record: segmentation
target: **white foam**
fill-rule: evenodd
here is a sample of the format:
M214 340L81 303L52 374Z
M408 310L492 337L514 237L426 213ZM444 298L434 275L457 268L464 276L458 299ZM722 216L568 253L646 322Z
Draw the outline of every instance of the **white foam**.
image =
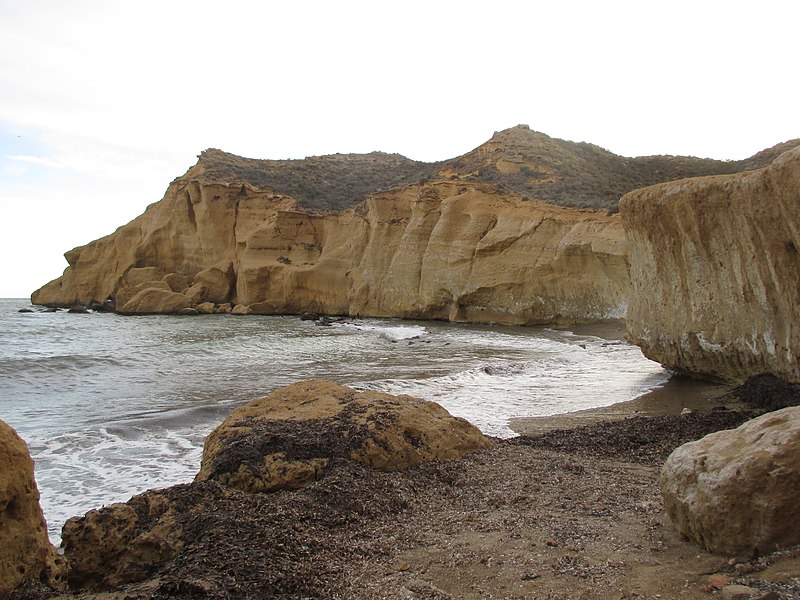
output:
M59 546L61 525L70 517L83 514L92 509L117 502L123 502L147 489L191 481L199 468L203 440L210 430L207 425L179 430L141 430L129 435L114 433L103 427L64 434L45 440L33 440L29 442L31 452L36 458L36 476L39 489L50 493L41 493L41 502L48 524L48 533L53 543Z
M346 323L342 325L344 328L367 333L373 333L389 341L400 341L420 338L428 333L425 327L420 325L391 325L380 322L363 323L359 322L353 323Z

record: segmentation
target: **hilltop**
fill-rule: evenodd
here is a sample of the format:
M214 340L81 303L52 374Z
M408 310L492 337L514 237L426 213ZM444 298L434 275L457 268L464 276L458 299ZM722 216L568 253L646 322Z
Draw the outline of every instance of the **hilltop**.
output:
M604 209L616 212L619 198L627 192L658 183L692 177L735 173L764 167L780 154L800 144L800 138L784 142L744 160L734 161L678 156L622 157L591 143L561 140L532 130L525 124L494 133L491 139L468 153L452 159L433 163L415 161L398 154L375 152L367 154L337 154L293 160L271 160L244 158L215 149L209 149L200 154L198 162L183 178L245 183L261 189L269 189L293 198L299 208L328 212L337 212L353 207L375 192L418 183L440 180L460 180L492 184L512 190L526 198L566 207Z

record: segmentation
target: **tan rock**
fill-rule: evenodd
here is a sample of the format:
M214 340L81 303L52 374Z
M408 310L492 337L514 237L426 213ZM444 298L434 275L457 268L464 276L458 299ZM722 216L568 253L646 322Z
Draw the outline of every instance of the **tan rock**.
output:
M185 293L192 283L189 277L176 273L170 273L161 278L169 287L173 291L179 293Z
M55 587L60 587L64 564L49 541L44 517L39 502L39 493L34 477L34 465L25 443L10 426L0 420L0 599L6 599L10 591L24 581L46 579Z
M183 294L175 293L168 289L164 289L160 288L147 288L142 290L137 293L121 307L117 307L118 312L122 314L167 314L178 313L183 310L191 307L191 301Z
M66 253L70 264L63 276L33 294L34 304L64 305L114 297L118 309L124 309L142 291L159 287L175 293L181 286L174 274L194 279L185 293L191 306L205 302L245 304L258 314L340 314L479 321L524 324L580 321L623 316L627 307L628 279L625 235L618 215L561 208L528 199L493 185L454 180L414 185L372 195L363 206L340 213L320 214L296 208L292 200L266 189L207 178L200 163L172 183L161 201L148 207L144 214L111 235ZM166 310L166 301L147 296L128 307L128 312Z
M186 292L187 297L193 302L197 303L204 302L213 302L219 304L230 301L232 287L235 277L231 261L226 261L221 264L201 271L195 276L191 286Z
M267 301L263 302L251 303L248 307L252 314L269 315L273 315L278 313L278 309L274 303Z
M212 302L205 302L199 304L195 307L200 314L214 314L215 304Z
M195 481L211 480L249 492L265 492L302 487L321 476L332 459L350 459L384 470L400 470L423 461L455 458L474 450L491 446L491 441L465 420L454 417L436 403L405 396L397 396L371 391L361 392L326 381L307 381L291 385L237 409L206 438L201 466Z
M127 285L134 288L146 284L151 285L158 281L166 278L164 273L159 267L144 267L140 268L132 268L126 272L124 279ZM164 281L169 287L169 283L166 280Z
M183 546L181 539L181 528L176 522L175 508L159 490L152 490L131 498L128 502L113 504L87 513L82 517L73 517L65 523L62 534L64 553L70 563L69 582L72 587L87 590L111 588L146 578L154 568L176 556Z
M252 314L252 309L247 306L241 304L237 304L231 311L232 315L244 316Z
M779 548L800 544L800 521L787 516L795 514L800 503L800 407L791 407L763 415L744 424L737 429L718 432L679 447L668 458L663 467L660 480L664 505L670 518L680 533L711 551L735 555L773 552Z
M800 288L797 284L800 241L800 147L782 154L768 168L732 175L691 179L654 186L626 194L621 201L621 213L628 236L632 290L627 322L630 339L641 347L645 355L669 368L734 381L743 381L749 376L767 372L792 381L800 381Z

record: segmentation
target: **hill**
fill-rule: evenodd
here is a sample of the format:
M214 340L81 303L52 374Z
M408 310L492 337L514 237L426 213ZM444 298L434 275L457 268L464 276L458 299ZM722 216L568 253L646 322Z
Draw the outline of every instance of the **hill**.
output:
M426 181L458 179L492 184L512 190L527 198L567 207L603 209L616 212L620 196L630 191L658 183L691 177L734 173L766 166L780 154L800 144L800 138L784 142L744 160L734 161L678 156L622 157L591 143L560 140L532 130L525 124L494 133L490 140L462 156L435 163L414 161L398 154L375 152L367 154L338 154L308 157L300 160L267 160L244 158L215 149L206 150L199 157L199 161L184 177L215 181L241 182L263 189L270 189L295 199L298 207L325 212L338 212L356 205L374 192Z

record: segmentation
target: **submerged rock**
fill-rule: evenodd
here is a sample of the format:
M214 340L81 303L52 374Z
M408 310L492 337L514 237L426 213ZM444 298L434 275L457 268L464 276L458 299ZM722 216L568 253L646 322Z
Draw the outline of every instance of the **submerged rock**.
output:
M426 460L455 458L477 449L491 447L491 441L466 420L452 416L438 404L425 400L370 391L361 392L326 381L307 381L291 385L237 409L206 438L200 471L195 480L212 480L249 492L267 492L301 487L322 476L332 459L354 460L382 470L400 470Z
M680 533L710 551L731 554L772 552L780 548L800 544L800 520L796 519L800 498L800 408L791 407L763 415L731 430L717 432L679 447L666 459L660 479L664 505L670 518Z
M55 588L59 587L64 564L48 540L46 524L39 502L39 493L34 477L34 465L25 443L8 424L0 420L0 599L5 599L11 590L25 581L48 580Z

